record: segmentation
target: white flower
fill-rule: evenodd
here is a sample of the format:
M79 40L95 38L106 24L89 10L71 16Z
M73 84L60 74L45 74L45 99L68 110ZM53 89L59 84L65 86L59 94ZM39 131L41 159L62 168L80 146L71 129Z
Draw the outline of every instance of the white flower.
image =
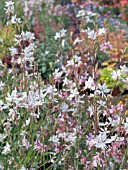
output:
M4 66L1 60L0 61L0 66L4 67Z
M101 133L97 136L96 137L95 145L98 149L99 148L105 149L106 148L106 144L112 143L115 139L116 138L107 139L107 137L106 132L102 132L104 133Z
M76 66L74 67L78 67L82 64L81 57L79 57L76 55L72 57L75 59L75 63L78 63L74 65Z
M18 54L18 52L17 48L12 47L10 48L9 49L11 56L13 56L17 54Z
M14 2L10 1L6 1L5 4L6 7L9 7L14 5Z
M67 99L67 100L71 100L77 96L78 94L79 96L79 93L76 87L75 89L71 89L70 93L71 91L71 93Z
M111 74L113 79L116 80L118 79L119 81L121 77L121 70L117 70L117 71L114 70Z
M54 143L59 144L60 142L59 143L59 139L56 135L52 135L54 136L50 137L49 141L53 142Z
M8 69L8 73L11 74L12 73L12 69Z
M17 61L18 64L21 64L22 63L22 59L20 58L18 58Z
M76 45L78 43L82 42L84 40L80 40L79 37L77 37L74 42L73 44Z
M23 63L27 61L29 61L31 64L34 60L34 56L33 58L34 52L34 44L30 44L29 46L22 50L23 52L22 53L23 57L22 61Z
M63 39L62 42L62 46L64 49L65 43L65 39Z
M98 15L99 14L89 11L86 12L89 17L93 17Z
M55 69L54 74L53 72L54 78L56 81L60 81L61 77L63 73L62 71L59 71L59 69Z
M16 87L15 90L12 91L11 96L8 92L7 95L7 97L5 99L9 102L11 103L12 102L14 98L16 98L17 91Z
M93 23L93 21L92 18L91 20L89 16L85 16L86 22L87 23Z
M29 117L26 121L26 125L27 127L30 123L30 119Z
M54 36L55 40L59 39L61 36L60 32L56 32L56 35Z
M77 15L75 16L77 17L81 17L85 16L86 13L84 9L80 10L79 10Z
M46 49L45 54L45 55L49 54L50 51L47 51Z
M6 137L6 136L0 133L0 142L2 142Z
M95 94L99 94L103 96L101 97L106 97L106 95L104 95L110 92L110 89L107 89L107 87L105 83L103 85L99 84L98 85L98 90L95 91Z
M34 40L35 38L34 33L32 33L27 31L24 33L22 32L25 40Z
M88 107L87 112L88 110L90 114L90 118L94 113L94 105L93 107L92 105Z
M95 90L95 85L94 81L92 77L89 77L87 81L85 81L85 85L84 90L88 89L93 90Z
M31 146L29 141L25 138L25 135L22 140L22 146L26 147L27 150L30 146Z
M61 106L61 108L62 112L66 112L68 110L69 106L65 103L64 102Z
M98 35L105 34L106 34L106 28L102 27L104 28L99 28L98 33Z
M127 84L128 84L128 77L124 78L123 77L122 81Z
M66 35L67 30L63 29L60 31L61 37L62 37Z
M74 64L74 60L72 59L73 60L68 60L67 63L66 67L71 66L75 65Z
M46 93L51 94L55 94L56 91L57 93L57 88L56 90L55 86L49 85L47 88Z
M106 107L106 101L99 100L101 101L97 101L97 103L104 107Z
M74 145L76 141L76 137L77 138L75 133L70 133L69 135L68 133L66 140L65 138L66 142L70 142L73 146Z
M15 35L16 39L15 37L15 42L16 40L17 44L21 42L23 40L30 40L30 41L35 39L34 33L33 33L26 31L27 32L21 31L23 32L19 35Z
M67 73L65 72L67 72L66 67L62 65L62 68L61 68L63 72Z
M58 39L65 36L66 35L66 31L68 31L63 29L61 30L59 31L61 32L56 32L56 35L54 37L56 41Z
M125 65L121 66L120 65L121 73L128 73L128 67Z
M20 135L23 136L27 135L27 132L25 130L21 130Z
M112 126L116 126L116 125L120 124L120 122L124 121L121 119L122 118L118 116L114 119L113 119L110 117L108 117L108 119Z
M3 149L2 154L6 154L10 152L11 151L10 147L12 146L10 145L9 144L7 141L6 146L4 146L4 151Z
M77 62L81 61L81 57L79 57L76 55L74 56L75 62Z
M61 133L59 133L58 136L60 138L66 139L67 133L65 132Z
M32 113L31 111L30 115L33 117L39 118L40 116L40 112L38 113Z
M73 83L73 81L72 80L68 80L66 76L63 81L63 86L68 85L74 84Z
M109 164L109 166L110 170L114 170L114 163L110 161Z
M88 33L88 38L93 39L91 40L95 40L97 37L97 33L93 30L89 32Z
M78 63L74 65L76 66L74 67L79 67L82 63L82 61L78 61Z
M19 17L18 19L16 15L15 15L11 17L11 22L12 24L21 23L21 19Z
M107 126L108 124L108 122L102 123L103 122L99 122L99 126ZM101 128L100 128L103 132L105 130ZM107 132L108 132L108 131L107 130Z
M9 12L13 13L14 11L14 2L10 1L6 1L5 4L5 5L7 8L8 9L4 8L5 11L6 9L6 14L11 13Z
M88 35L88 39L89 38L93 40L95 40L97 37L97 32L95 32L95 31L90 29L89 27L86 31Z

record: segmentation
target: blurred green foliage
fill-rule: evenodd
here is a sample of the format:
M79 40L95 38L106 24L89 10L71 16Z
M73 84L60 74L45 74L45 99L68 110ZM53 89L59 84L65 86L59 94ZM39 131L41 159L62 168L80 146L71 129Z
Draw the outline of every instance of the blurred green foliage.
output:
M116 80L112 78L112 73L115 69L115 71L119 69L117 68L116 68L111 65L109 66L108 66L104 68L101 70L100 71L100 80L101 82L105 82L108 88L113 89L116 87L120 87L118 88L123 89L125 88L125 83L121 82L123 81ZM122 76L125 77L126 77L126 75Z
M8 47L9 49L12 45L13 47L15 43L14 39L14 35L16 34L16 31L12 25L6 26L2 26L4 25L0 24L0 58L3 58L6 54L7 56L8 51Z
M113 72L114 68L110 66L111 67L106 67L101 70L100 71L100 81L102 81L106 83L106 84L109 88L113 88L115 86L116 82L116 80L113 80L111 74Z
M61 29L65 29L67 30L71 24L70 17L67 15L56 15L48 14L48 9L45 5L40 15L40 19L44 28L44 33L42 33L44 37L44 40L39 40L39 44L40 44L37 48L37 53L36 51L35 57L38 63L38 67L39 71L44 79L49 79L49 78L51 74L55 69L55 68L60 66L62 61L67 54L67 52L69 48L68 44L66 40L65 41L64 47L62 47L62 41L61 39L55 40L55 36L57 31L58 33ZM58 66L57 61L58 59L61 60Z

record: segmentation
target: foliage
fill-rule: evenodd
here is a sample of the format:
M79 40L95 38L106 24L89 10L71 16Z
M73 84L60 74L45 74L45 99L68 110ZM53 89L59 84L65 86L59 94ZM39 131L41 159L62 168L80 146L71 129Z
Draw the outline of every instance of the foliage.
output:
M124 10L122 11L128 13L128 4L125 4L122 10Z
M0 58L2 58L6 56L8 56L8 51L9 47L11 47L14 43L14 36L16 33L16 31L12 25L6 26L2 26L4 25L0 24Z
M106 85L110 88L111 88L115 87L116 83L116 80L113 80L112 76L111 75L111 74L114 69L112 66L108 66L108 67L103 68L105 69L100 70L100 80L106 83Z
M53 13L49 14L47 12L47 8L42 8L45 10L42 10L41 19L39 19L40 22L40 20L44 21L34 29L36 34L38 37L38 38L42 40L39 42L39 46L37 48L37 53L36 53L39 70L41 73L42 77L48 79L51 74L51 72L56 68L54 67L58 67L57 60L61 57L63 61L64 56L68 55L67 54L68 46L68 42L67 44L66 40L62 51L61 47L62 49L62 40L58 41L55 40L55 36L56 32L57 31L64 27L66 28L64 29L68 29L70 21L70 16L66 15L68 14L62 14L64 13L63 10L61 15L58 15L56 9L54 9L52 10L56 13L52 14ZM37 33L36 33L38 29L39 30L41 30Z

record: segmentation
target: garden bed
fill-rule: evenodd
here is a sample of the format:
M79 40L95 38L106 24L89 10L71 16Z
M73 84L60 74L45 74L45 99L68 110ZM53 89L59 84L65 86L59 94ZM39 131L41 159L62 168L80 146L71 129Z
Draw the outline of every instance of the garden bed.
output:
M120 15L122 9L126 8L125 4L114 4L117 2L104 4L96 1L81 1L69 4L68 1L33 1L22 0L18 1L1 1L0 15L1 13L0 32L0 170L74 170L116 170L127 169L128 163L128 89L128 22L123 20Z

